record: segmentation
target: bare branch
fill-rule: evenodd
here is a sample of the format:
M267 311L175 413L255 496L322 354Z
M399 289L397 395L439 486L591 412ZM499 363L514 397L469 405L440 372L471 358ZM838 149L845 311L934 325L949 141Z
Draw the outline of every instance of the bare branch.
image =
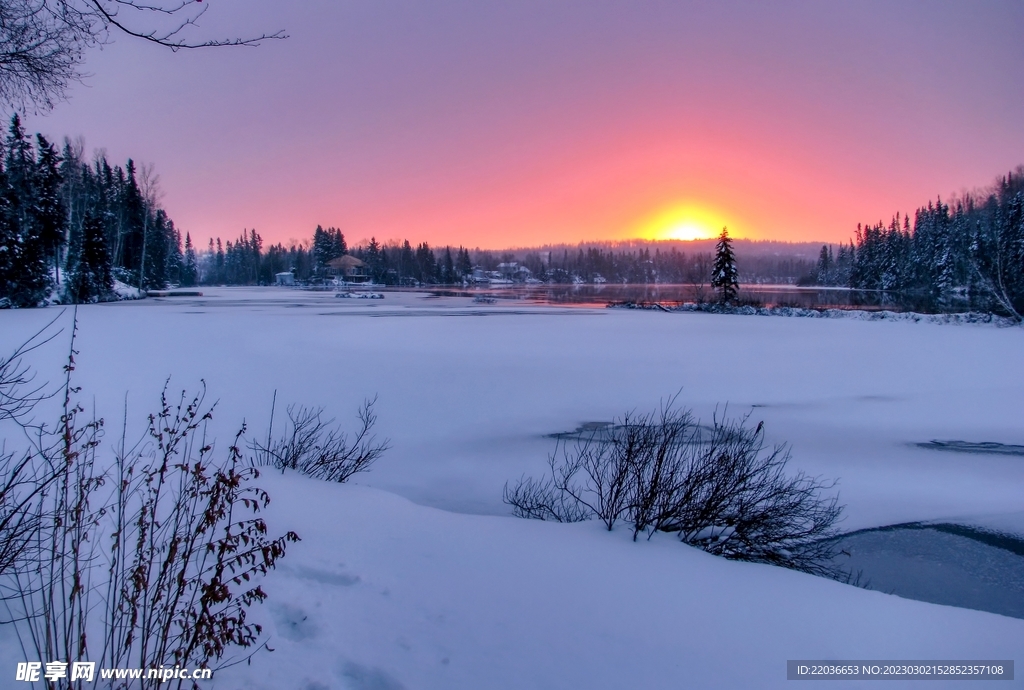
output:
M46 111L62 98L71 84L84 78L81 69L87 50L111 40L112 36L121 34L165 47L172 50L235 46L256 46L264 41L288 38L283 30L256 36L210 39L193 38L198 30L198 20L209 10L209 5L196 0L171 0L166 3L151 4L134 0L3 0L0 4L0 101L15 107L32 107Z
M389 447L388 439L379 441L372 431L376 423L376 415L373 409L377 398L364 401L357 414L360 426L352 438L335 426L333 419L323 419L323 409L292 405L287 408L289 422L283 435L275 441L270 438L265 446L256 440L250 442L250 449L254 451L257 463L272 466L280 470L293 469L313 477L330 481L345 482L355 474L367 471L372 465Z

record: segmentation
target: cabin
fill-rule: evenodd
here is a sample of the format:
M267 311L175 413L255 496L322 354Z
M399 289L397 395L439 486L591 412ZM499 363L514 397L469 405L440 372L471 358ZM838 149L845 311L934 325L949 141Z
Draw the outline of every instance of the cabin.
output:
M327 262L325 271L327 276L334 277L345 282L354 283L367 282L369 279L366 269L366 264L362 261L351 255L343 255Z
M278 286L295 286L295 278L293 273L289 271L290 272L283 272L275 274L275 284Z
M500 278L506 281L517 282L523 282L530 277L531 272L527 267L522 265L517 262L503 262L498 264L496 272Z

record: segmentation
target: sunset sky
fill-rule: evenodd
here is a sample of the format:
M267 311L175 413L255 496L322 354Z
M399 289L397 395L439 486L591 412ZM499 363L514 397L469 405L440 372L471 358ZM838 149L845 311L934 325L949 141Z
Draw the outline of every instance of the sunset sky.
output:
M88 152L103 147L113 163L133 157L157 168L168 214L202 246L211 235L233 240L244 228L256 228L267 242L309 238L317 224L340 227L352 243L368 237L491 248L604 239L691 237L713 233L725 225L739 238L833 241L850 239L857 223L875 221L949 194L983 185L1024 161L1024 10L1022 2L749 2L482 0L407 2L384 0L212 0L197 37L213 38L285 29L291 38L254 47L175 52L123 38L88 56L89 78L49 114L27 116L27 128L57 138L82 135Z

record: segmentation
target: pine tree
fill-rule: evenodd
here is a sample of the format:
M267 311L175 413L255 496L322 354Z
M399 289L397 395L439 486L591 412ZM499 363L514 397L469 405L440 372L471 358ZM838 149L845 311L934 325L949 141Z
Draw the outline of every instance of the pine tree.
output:
M833 277L833 259L831 247L827 245L823 245L820 252L815 277L818 285L830 285Z
M15 227L13 222L10 196L7 192L8 186L8 178L6 170L0 160L0 307L6 307L11 305L10 296L14 288L14 265L16 244Z
M68 281L67 296L71 302L84 303L107 299L110 294L113 284L111 272L111 260L106 241L104 224L95 212L90 211L85 214L83 222L82 245L77 251L78 261L72 270Z
M399 251L398 260L398 271L399 285L404 279L411 278L416 270L415 259L412 248L408 240L405 240Z
M334 253L336 249L334 236L332 231L325 231L319 224L314 232L312 250L315 264L315 268L318 273L322 272L329 261L336 257Z
M738 274L735 256L732 246L732 242L727 233L727 228L724 228L717 241L715 259L712 271L711 284L713 288L719 291L720 301L724 303L729 303L735 300L739 291Z
M338 228L329 228L327 231L330 237L330 255L328 261L342 256L348 253L347 245L343 234Z
M382 282L383 278L383 258L380 247L375 238L376 237L372 237L364 252L364 260L367 264L369 276L373 282Z
M37 306L45 300L50 286L48 253L36 209L36 160L31 143L26 137L18 116L13 115L6 144L6 183L0 193L4 195L2 224L6 226L2 233L7 256L2 265L5 275L0 275L0 299L8 299L12 305L23 307Z
M446 246L442 267L441 265L441 282L445 284L450 284L456 282L455 268L450 246Z
M36 134L38 155L35 172L35 187L34 214L40 240L51 256L54 275L58 284L60 283L60 268L61 250L65 242L67 214L63 201L61 187L62 181L59 166L61 159L54 147L40 134Z
M144 288L143 282L149 279L144 270L146 242L146 206L138 183L134 161L130 158L127 162L125 173L119 176L119 201L117 210L120 223L120 235L122 239L120 261L120 265L136 276L136 283L139 288Z
M460 246L458 256L457 270L461 278L465 278L472 275L472 262L468 250Z
M224 248L221 240L218 236L216 244L216 254L215 267L216 271L215 278L213 282L218 283L226 283L225 272L225 268L226 258Z
M164 211L160 208L157 212L154 220L155 228L163 229L164 261L164 283L175 283L180 284L184 263L180 233L175 227L172 220L167 217ZM209 257L212 259L213 254L212 250ZM211 241L211 250L213 246Z
M190 287L197 285L199 275L197 255L191 241L190 234L186 232L184 258L182 273L181 286Z

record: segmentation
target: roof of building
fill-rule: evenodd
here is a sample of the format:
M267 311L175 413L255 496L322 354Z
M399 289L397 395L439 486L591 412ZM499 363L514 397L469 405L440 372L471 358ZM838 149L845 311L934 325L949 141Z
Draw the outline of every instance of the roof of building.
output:
M353 256L347 254L331 260L327 262L328 266L335 269L346 269L365 266L364 262Z

